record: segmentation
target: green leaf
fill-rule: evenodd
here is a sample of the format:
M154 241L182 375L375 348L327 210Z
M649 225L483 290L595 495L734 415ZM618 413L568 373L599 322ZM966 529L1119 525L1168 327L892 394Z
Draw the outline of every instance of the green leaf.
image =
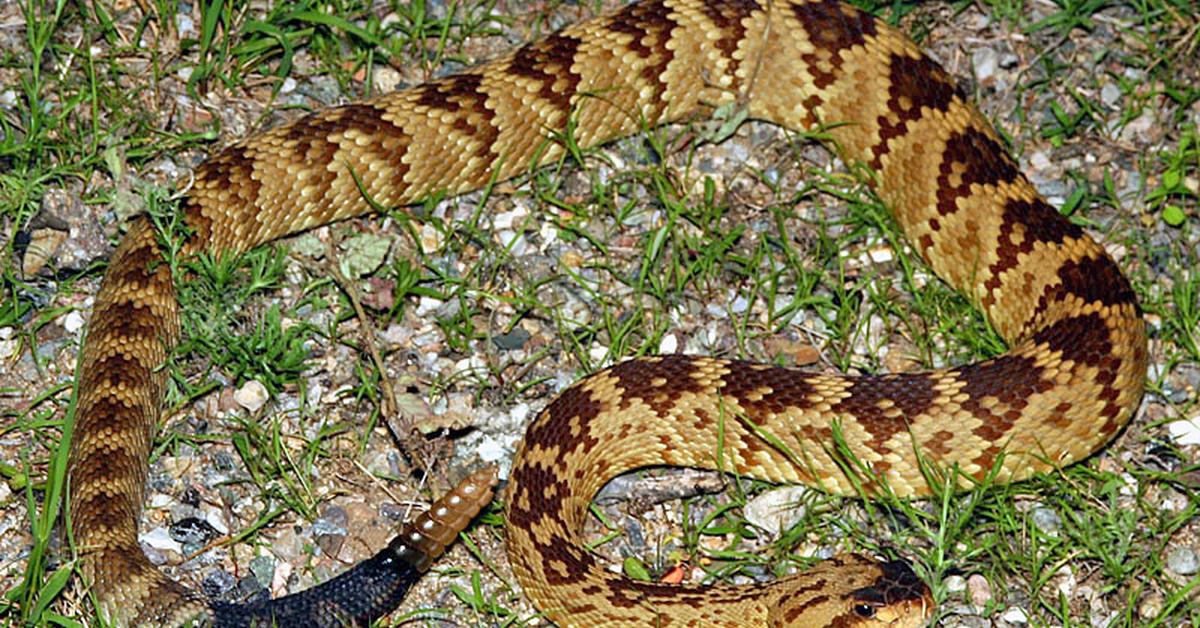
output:
M1163 174L1162 187L1167 190L1174 190L1180 185L1181 177L1179 170L1173 168L1169 168Z
M641 561L635 557L626 557L623 562L623 571L627 576L637 580L646 581L651 581L651 576L649 572Z
M1162 213L1163 220L1171 227L1180 227L1186 219L1186 213L1178 206L1169 204L1164 206Z
M391 239L372 234L362 234L347 239L341 246L344 252L340 265L341 272L349 279L357 279L372 273L382 265L387 255L391 245Z

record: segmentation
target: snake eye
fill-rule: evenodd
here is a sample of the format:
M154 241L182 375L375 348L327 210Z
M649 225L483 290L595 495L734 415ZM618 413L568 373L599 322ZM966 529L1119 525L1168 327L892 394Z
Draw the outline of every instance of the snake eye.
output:
M857 604L852 608L855 614L862 618L869 619L875 617L876 611L875 607L867 604Z

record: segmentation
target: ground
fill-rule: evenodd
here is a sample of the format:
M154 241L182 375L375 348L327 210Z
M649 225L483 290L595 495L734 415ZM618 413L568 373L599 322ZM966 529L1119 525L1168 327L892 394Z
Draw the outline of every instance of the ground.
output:
M770 125L723 120L657 129L479 193L318 229L241 257L202 263L182 290L187 340L170 364L173 386L151 466L142 545L171 575L224 598L293 592L330 577L382 546L395 527L466 472L486 462L507 464L529 418L576 378L627 356L676 351L763 360L821 371L898 372L965 362L1002 351L1002 343L969 304L936 280L909 249L857 173L817 145ZM684 470L661 470L622 477L603 491L592 522L599 551L634 578L750 581L790 572L843 550L908 559L935 590L939 626L1174 626L1199 624L1200 484L1200 23L1189 1L993 0L975 3L878 2L870 7L922 41L1002 131L1025 172L1054 205L1101 240L1133 281L1150 326L1152 359L1145 398L1130 426L1099 454L1058 474L915 502L842 499ZM451 73L616 3L306 1L278 6L118 0L114 3L0 3L0 409L0 619L6 624L96 624L90 601L67 583L74 563L61 529L64 447L77 352L104 265L127 217L146 210L169 216L193 166L221 145L300 113ZM482 517L383 625L542 625L508 570L500 508Z

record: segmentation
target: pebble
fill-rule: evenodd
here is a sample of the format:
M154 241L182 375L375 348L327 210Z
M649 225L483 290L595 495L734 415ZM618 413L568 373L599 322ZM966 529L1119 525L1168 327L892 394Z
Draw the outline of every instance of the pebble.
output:
M1167 424L1168 432L1175 443L1181 446L1196 445L1200 445L1200 413L1191 417L1177 420Z
M394 92L402 83L402 75L394 69L386 66L377 66L373 71L372 78L376 91L384 94Z
M1163 609L1164 598L1161 594L1155 592L1146 596L1139 604L1137 610L1139 618L1145 621L1156 619Z
M673 354L678 352L679 345L678 338L674 333L668 333L660 340L659 351L660 354Z
M1061 528L1061 519L1055 511L1051 508L1039 506L1031 510L1030 517L1035 526L1044 533L1051 536L1056 536Z
M82 314L78 311L72 310L63 318L63 327L69 334L76 334L83 328L86 322Z
M191 545L200 546L221 535L214 527L205 520L194 517L187 517L172 524L169 529L170 537L175 541L184 545Z
M260 410L266 403L269 397L268 391L265 386L257 380L249 380L235 391L234 395L234 399L236 403L248 411L254 413Z
M987 47L980 47L973 52L972 57L972 62L976 80L983 84L988 83L994 76L999 65L1000 59L999 53L994 49Z
M346 537L349 520L349 516L346 510L340 506L332 505L327 507L319 518L313 523L312 532L316 542L326 556L337 556Z
M1122 95L1120 88L1115 83L1106 83L1101 89L1100 98L1108 107L1116 107L1118 104Z
M959 575L950 575L945 578L943 584L948 593L960 593L966 590L966 579Z
M226 595L236 587L237 581L233 575L223 570L217 570L207 574L202 578L200 586L202 591L208 598L216 600L224 599Z
M143 544L160 551L182 554L182 544L174 539L166 527L159 526L142 535L139 540Z
M1028 617L1026 611L1018 607L1014 607L1007 610L1001 615L1000 619L1011 624L1023 625L1028 623Z
M495 463L504 461L512 456L512 449L511 444L507 444L503 441L494 437L489 436L483 438L478 445L475 450L480 460L486 463ZM513 438L513 445L517 439L519 438Z
M744 515L749 522L762 529L777 535L799 522L806 512L804 501L810 490L802 486L786 486L764 492L749 501L744 508Z
M1148 144L1156 141L1156 133L1162 133L1155 128L1157 125L1154 115L1147 111L1127 124L1120 132L1119 136L1121 140L1128 142L1135 142L1141 144Z
M967 578L967 588L969 597L971 604L977 608L984 608L993 598L989 582L984 576L977 574L973 574Z
M276 562L275 558L269 555L259 555L250 560L249 567L255 579L264 589L270 587L273 581L276 569Z
M1170 552L1167 557L1167 567L1176 574L1183 576L1190 576L1196 573L1200 568L1200 556L1198 556L1196 550L1190 547L1178 547Z
M514 350L521 349L531 338L531 334L522 327L518 326L513 328L510 332L493 337L493 342L500 350Z

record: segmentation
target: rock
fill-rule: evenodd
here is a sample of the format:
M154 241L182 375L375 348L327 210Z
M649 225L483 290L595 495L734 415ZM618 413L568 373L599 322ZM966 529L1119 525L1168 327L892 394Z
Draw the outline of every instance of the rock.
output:
M990 585L985 577L979 574L973 574L967 578L967 587L968 595L972 605L977 608L984 608L993 598Z
M1138 606L1137 610L1139 618L1145 621L1155 620L1162 611L1164 600L1161 594L1154 592L1142 599Z
M237 582L234 576L223 570L216 570L206 575L201 581L200 587L203 592L208 598L217 600L225 598L237 586Z
M1101 99L1108 107L1116 108L1118 105L1122 95L1120 87L1113 83L1106 83L1101 89Z
M241 386L233 395L234 401L249 412L254 413L260 410L266 403L269 398L268 392L265 386L257 380L250 380Z
M1178 547L1170 552L1167 557L1167 567L1176 574L1183 576L1190 576L1196 573L1200 568L1200 556L1198 556L1196 550L1190 547Z
M177 554L182 554L182 545L172 537L167 528L160 526L141 536L139 540L142 544L159 551L168 552L173 552Z
M1061 519L1053 509L1043 506L1038 506L1031 510L1030 514L1030 518L1036 527L1044 533L1051 536L1057 536L1061 526Z
M272 556L266 555L261 555L251 559L249 564L250 572L261 587L265 589L270 587L273 581L276 569L276 561Z
M744 513L747 520L756 526L777 535L796 524L805 514L805 498L811 489L801 486L788 486L767 491L749 501L745 506Z
M943 585L948 592L953 593L960 593L966 590L966 579L959 575L951 575L944 578Z
M1200 413L1195 414L1197 415L1168 423L1167 428L1171 437L1177 444L1182 446L1193 445L1200 445Z
M972 63L976 79L980 84L987 85L991 83L994 79L995 74L1000 62L1000 57L997 51L988 47L980 47L973 52L972 57Z
M510 332L493 337L493 342L500 350L514 350L521 349L531 338L531 334L522 327L518 326L513 328Z
M172 524L169 529L170 537L174 540L186 546L202 546L221 535L213 526L203 519L195 517L187 517Z
M317 544L326 556L337 556L345 539L349 522L349 517L345 509L338 506L329 506L313 524L312 533Z
M1028 617L1026 611L1018 607L1014 607L1007 610L1001 615L1000 619L1011 624L1023 625L1028 623Z

